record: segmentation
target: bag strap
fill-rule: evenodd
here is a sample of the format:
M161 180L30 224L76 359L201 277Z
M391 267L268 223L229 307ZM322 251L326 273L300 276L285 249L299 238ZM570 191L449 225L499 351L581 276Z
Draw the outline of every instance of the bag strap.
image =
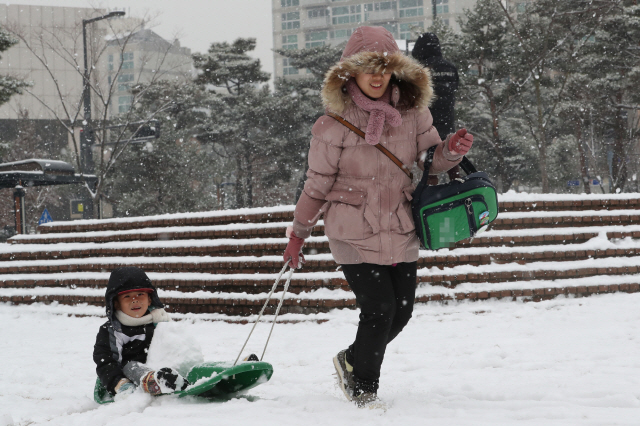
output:
M380 144L373 145L390 159L413 181L413 175L407 166L392 153L390 151ZM349 129L364 139L366 135L363 131L358 128L338 115L330 112L326 114L335 119Z
M428 186L427 181L429 174L430 169L433 162L433 158L438 145L430 147L427 151L426 156L424 163L424 169L422 177L413 194L413 198L419 198L423 191L426 186ZM460 162L459 165L467 176L478 171L477 170L470 160L464 156Z

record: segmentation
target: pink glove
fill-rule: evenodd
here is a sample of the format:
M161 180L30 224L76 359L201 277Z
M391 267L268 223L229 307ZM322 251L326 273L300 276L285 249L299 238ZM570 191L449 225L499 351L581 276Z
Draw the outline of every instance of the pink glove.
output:
M299 268L306 262L302 253L302 247L304 243L304 239L297 237L293 231L286 233L289 237L289 243L288 243L283 256L285 262L290 259L290 266L295 269Z
M465 128L459 130L453 135L449 138L448 147L449 151L455 154L466 155L470 149L473 143L473 135L467 132Z

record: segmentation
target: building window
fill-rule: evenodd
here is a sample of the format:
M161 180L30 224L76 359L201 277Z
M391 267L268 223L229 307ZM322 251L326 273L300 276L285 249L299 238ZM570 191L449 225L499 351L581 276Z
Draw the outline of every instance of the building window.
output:
M396 2L394 1L384 1L386 2L382 2L365 4L365 12L379 11L390 10L395 10L396 8Z
M351 36L352 34L352 29L340 29L342 30L337 30L331 31L331 38L334 39L345 39Z
M133 96L120 96L118 99L118 109L119 113L124 113L128 112L131 108L131 105L133 101Z
M332 21L333 25L344 24L349 24L358 23L362 22L362 5L354 5L350 6L332 7Z
M133 69L134 67L134 53L132 52L125 52L127 53L122 53L121 57L122 63L122 69Z
M388 30L394 37L394 39L397 35L397 28L398 30L397 24L393 24L387 23L388 24L374 25L376 26L380 26Z
M109 71L113 71L114 69L114 58L113 54L109 54L111 55L108 55L108 69Z
M417 16L424 16L423 5L423 0L399 0L399 14L400 18L410 17Z
M528 6L528 2L520 2L516 4L516 12L519 13L525 13Z
M132 74L122 74L118 76L118 82L121 83L129 83L133 81L134 79L134 75Z
M289 12L287 13L282 13L282 30L299 29L300 27L300 12Z
M281 0L281 7L286 7L299 6L299 0Z
M297 50L298 46L298 36L296 35L284 35L286 36L282 36L282 49L287 50Z
M414 38L413 33L416 32L420 32L420 33L424 32L424 22L420 22L400 23L400 39L405 40L411 40Z
M370 20L370 15L371 13L390 11L396 11L396 1L384 1L386 2L370 3L364 5L365 17L365 21ZM389 17L390 13L388 12L384 15Z
M324 45L326 40L328 40L329 36L329 32L325 31L316 31L318 32L313 32L305 34L305 42L306 40L305 47L308 48L315 47Z
M117 79L118 83L117 90L120 92L126 92L130 91L132 83L134 80L134 75L132 74L120 74Z
M329 12L327 8L322 8L320 9L313 9L308 11L308 18L312 19L325 17L329 15Z
M436 8L436 15L447 14L449 13L449 0L435 0Z
M297 68L290 66L290 58L284 58L283 61L283 75L295 75L299 74L299 70Z

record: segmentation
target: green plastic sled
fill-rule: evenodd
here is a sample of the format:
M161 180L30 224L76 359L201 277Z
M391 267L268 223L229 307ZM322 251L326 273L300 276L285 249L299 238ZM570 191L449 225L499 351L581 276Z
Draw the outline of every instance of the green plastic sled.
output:
M194 366L187 375L187 380L192 384L185 390L172 393L180 397L195 396L212 399L227 399L239 393L250 389L268 381L273 373L273 366L266 362L243 362L234 367L232 363L224 362L209 362ZM94 388L94 400L101 405L115 401L113 397L102 384L98 378Z

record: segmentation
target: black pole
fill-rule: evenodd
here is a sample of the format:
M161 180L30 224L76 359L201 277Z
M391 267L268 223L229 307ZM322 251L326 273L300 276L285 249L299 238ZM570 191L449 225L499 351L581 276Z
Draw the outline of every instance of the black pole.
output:
M432 7L433 21L434 23L437 16L436 3L437 0L432 0Z
M84 71L83 78L83 107L84 113L83 117L82 130L80 138L81 174L95 174L95 166L92 155L92 147L94 138L91 120L91 107L90 82L88 58L87 47L87 33L86 28L87 24L117 16L125 16L125 11L116 11L105 15L90 19L82 19L83 41ZM83 218L93 218L93 200L86 194L82 197L83 201Z
M26 194L26 192L22 186L19 185L14 188L14 200L15 222L15 228L16 234L26 234L26 219L24 198Z
M94 169L91 146L92 144L92 135L90 134L91 124L91 102L89 78L88 57L87 51L86 28L87 20L83 20L83 46L84 64L83 87L83 104L84 108L83 123L81 137L81 146L82 172L85 174L91 174Z

